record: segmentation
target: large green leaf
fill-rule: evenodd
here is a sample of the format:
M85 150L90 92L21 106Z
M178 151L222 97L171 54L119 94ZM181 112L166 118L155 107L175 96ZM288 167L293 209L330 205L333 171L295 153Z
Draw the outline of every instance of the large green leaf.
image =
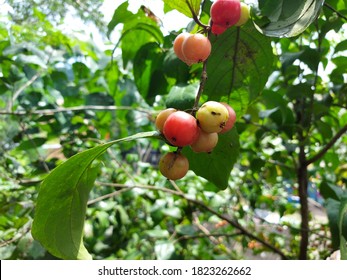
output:
M248 24L241 28L230 28L220 36L211 36L212 51L207 64L207 70L208 78L205 86L204 93L212 100L219 100L224 96L228 96L229 100L233 100L233 106L237 107L244 113L247 107L245 103L257 97L263 89L273 68L273 54L270 40L257 32L251 24Z
M259 0L259 7L264 17L260 20L254 22L258 30L265 35L275 37L292 37L300 34L316 19L325 0L308 0L304 1L300 0L282 0L278 1L268 0Z
M219 140L217 145L214 149L212 153L196 153L192 151L189 147L183 148L183 154L185 154L189 160L190 168L193 171L198 175L206 179L216 185L220 190L225 189L228 185L228 179L229 179L231 170L237 159L239 154L239 137L236 128L234 128L227 133L223 134L219 134Z
M176 1L168 0L163 0L165 4L166 5L171 9L175 9L185 15L189 17L192 17L192 12L189 7L189 5L196 15L200 14L199 13L200 9L201 0L174 0Z
M157 43L152 42L144 45L140 48L135 57L134 62L134 77L136 85L138 89L141 94L149 103L153 103L155 96L165 93L167 89L168 84L165 78L162 70L162 66L164 57L162 50Z
M83 244L83 231L85 215L87 205L88 195L94 183L99 169L91 166L94 160L106 151L111 145L121 142L134 140L146 137L156 137L158 132L145 132L121 139L116 140L90 149L75 155L53 170L44 180L39 191L32 230L33 237L37 240L53 255L59 258L66 259L91 259L90 255Z
M158 25L158 23L146 15L146 14L141 7L136 14L134 14L128 11L128 3L126 2L119 6L114 13L113 17L111 21L108 26L108 36L112 32L115 27L120 23L124 24L120 40L122 49L122 55L124 66L125 67L130 60L133 60L138 50L144 45L149 42L155 42L159 44L162 44L164 40L164 37ZM117 43L116 47L119 45Z

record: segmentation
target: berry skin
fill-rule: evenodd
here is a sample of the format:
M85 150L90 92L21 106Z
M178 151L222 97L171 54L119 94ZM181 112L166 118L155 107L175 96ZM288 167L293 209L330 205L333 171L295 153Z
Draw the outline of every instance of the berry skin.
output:
M250 16L250 7L246 4L242 2L241 3L241 15L239 20L238 21L235 25L236 26L241 26L243 25L249 20Z
M180 33L176 38L173 44L173 48L175 53L178 58L184 62L189 65L193 64L193 62L191 61L186 60L185 55L184 57L182 49L182 45L184 41L184 40L190 36L192 35L189 33Z
M229 114L229 118L224 127L220 132L220 133L224 133L227 132L232 129L236 121L236 114L233 108L228 104L224 102L220 102L227 108Z
M210 11L211 18L214 24L217 24L221 26L228 27L235 25L239 20L241 15L241 7L240 0L216 0L212 5Z
M172 152L169 152L160 159L159 164L159 169L163 176L170 180L177 180L183 178L187 173L189 169L189 161L184 155Z
M227 108L222 104L218 102L212 101L208 101L201 106L197 112L196 115L200 128L204 131L208 133L219 132L225 127L226 123L228 120L229 116Z
M205 152L210 153L218 143L218 134L216 133L207 133L202 130L201 129L198 140L192 144L191 147L193 151L198 153L201 152Z
M211 44L208 38L201 34L192 34L185 39L182 44L182 51L185 61L188 65L205 61L209 56L211 52Z
M165 122L169 116L170 115L178 110L174 109L175 108L168 108L160 112L157 116L155 120L155 125L158 130L162 133L163 131L163 127Z
M223 33L227 30L227 27L216 24L213 23L211 28L211 32L215 35L219 35Z
M199 128L196 119L191 115L185 112L181 111L177 111L169 115L167 119L164 124L163 133L167 141L173 145L178 147L182 147L190 145L195 142L199 135Z

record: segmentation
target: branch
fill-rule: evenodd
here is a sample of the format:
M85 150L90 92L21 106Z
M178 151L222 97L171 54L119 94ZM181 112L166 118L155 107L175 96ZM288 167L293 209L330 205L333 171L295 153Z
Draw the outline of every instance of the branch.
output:
M9 111L11 110L13 103L23 91L27 88L33 83L41 76L42 72L37 72L34 76L15 91L12 98L8 104L7 109Z
M218 237L234 237L240 235L244 234L243 233L239 231L240 232L230 233L232 234L222 233L215 233L205 234L189 235L185 235L181 236L174 241L175 242L179 242L182 240L197 239L201 238Z
M190 11L191 11L193 19L196 23L206 31L207 30L209 30L210 26L203 24L199 19L189 1L190 0L186 0L186 2L188 6Z
M282 251L271 244L255 235L249 231L237 222L228 216L222 214L206 205L204 202L194 199L187 197L184 193L166 188L161 188L153 186L137 184L139 185L129 186L122 184L112 183L96 182L96 184L121 188L129 190L134 188L138 188L147 189L169 193L173 195L176 195L194 204L200 208L205 210L213 214L226 221L240 231L240 234L242 234L261 243L263 245L271 250L281 256L282 259L287 259L286 255ZM103 196L104 198L108 198L115 195L124 190L120 190L110 194ZM96 202L103 199L97 199L88 202L88 205Z
M45 109L33 111L28 111L20 110L13 112L6 110L8 111L0 111L0 115L15 115L19 116L28 115L53 115L57 113L76 111L94 110L95 111L106 111L127 110L132 110L141 112L145 113L149 115L153 112L150 112L152 111L141 108L136 108L128 106L111 106L91 105L87 105L85 106L80 106L63 108L49 109Z
M192 113L193 114L198 110L199 104L200 99L203 92L206 81L208 77L207 74L207 63L208 59L206 59L203 63L203 67L200 80L200 83L197 95L196 96L193 108Z
M340 17L346 21L347 21L347 17L342 14L342 13L338 11L333 7L329 4L325 2L324 5L324 6L334 12Z
M225 215L220 213L206 205L204 202L186 197L187 196L182 196L182 197L191 202L197 205L197 206L206 210L209 212L214 214L220 218L227 221L230 224L236 228L243 234L250 238L255 240L259 242L266 247L270 249L282 257L282 259L287 259L286 255L280 250L271 244L255 235L251 232L249 231L241 225L236 221Z
M322 149L322 150L317 153L317 154L306 161L306 165L312 164L313 163L323 157L328 150L336 143L339 138L343 136L343 134L347 132L347 125L346 125L340 129L337 133Z
M30 227L31 222L30 222L22 227L23 231L21 232L17 232L14 237L8 240L7 240L0 242L0 248L3 247L4 247L19 240L20 239L25 235L30 232L31 228L31 225Z

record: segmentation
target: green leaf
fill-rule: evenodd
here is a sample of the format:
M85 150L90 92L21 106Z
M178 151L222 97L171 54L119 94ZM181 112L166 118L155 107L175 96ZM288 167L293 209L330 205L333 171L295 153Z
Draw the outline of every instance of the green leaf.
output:
M42 146L47 140L46 138L38 137L37 138L33 138L29 140L22 141L20 144L17 148L19 150L23 150L36 149L38 147Z
M83 244L83 231L88 195L94 183L99 169L91 166L92 162L106 151L109 147L119 142L130 141L147 137L155 137L159 134L156 132L145 132L136 134L132 136L117 140L98 146L75 155L53 170L44 180L39 191L32 230L33 237L37 240L53 255L59 258L66 259L92 259Z
M240 118L247 112L248 106L250 102L249 92L244 88L237 88L239 89L233 91L231 95L227 97L222 97L221 100L229 104L234 110L236 114L237 118Z
M39 57L35 55L29 55L19 54L16 59L16 62L24 65L29 64L34 64L39 66L42 68L46 69L47 67L46 63Z
M193 108L197 91L197 89L199 84L197 83L185 86L173 86L170 91L167 97L166 102L166 107L169 108L175 108L179 110L185 110Z
M332 184L325 179L323 179L322 182L319 187L320 194L322 195L324 199L326 199L330 198L336 200L340 200L343 194L343 189L339 187Z
M167 86L167 82L162 71L162 65L164 56L161 49L157 43L152 42L142 46L137 53L134 60L134 76L136 85L139 91L144 98L151 104L154 100L155 96L165 93Z
M331 139L333 135L333 133L331 125L323 121L320 120L316 122L317 128L319 132L323 137L323 138L327 139Z
M227 133L223 134L219 134L219 139L217 145L211 153L196 153L192 151L188 146L183 149L183 154L187 156L190 165L190 169L200 176L215 184L217 188L221 190L225 189L228 185L228 181L232 168L236 161L238 157L239 153L239 137L236 128L234 128Z
M340 242L339 235L338 220L340 203L339 201L329 198L326 201L326 209L328 217L329 222L329 226L331 234L332 247L335 249L339 248L338 247Z
M347 50L347 40L345 40L340 42L339 42L336 46L334 50L334 54L338 53L339 52Z
M329 225L331 233L332 245L333 249L338 249L339 245L341 248L342 239L344 239L346 243L347 235L347 217L346 212L347 194L345 191L340 201L330 198L326 199L326 208L329 221Z
M176 84L181 83L186 83L186 82L189 78L189 67L177 57L172 48L166 54L163 63L163 70L166 76L175 79Z
M141 47L147 43L152 42L157 42L160 46L164 41L164 37L156 21L155 21L148 17L141 7L136 14L132 14L127 10L128 6L127 2L118 7L109 25L108 30L108 35L119 22L124 24L121 36L119 43L115 47L116 49L121 42L123 63L125 68L130 60L133 60L137 52Z
M289 67L293 65L294 61L297 59L303 62L313 71L317 71L318 65L320 61L320 59L319 52L315 49L311 49L313 48L306 47L305 49L299 52L295 52L285 53L282 56L282 67L284 71Z
M163 35L158 27L151 22L146 22L149 20L146 18L141 21L143 22L137 22L140 20L133 21L126 25L124 25L124 31L121 38L122 44L122 53L124 68L130 60L134 59L138 51L141 47L147 43L151 42L155 42L159 44L163 43Z
M88 79L90 75L90 70L84 63L80 62L77 62L73 63L72 67L74 75L76 81L79 81L84 79Z
M174 245L172 241L157 241L155 244L154 250L158 260L167 260L171 258L175 251L175 249Z
M274 1L270 0L259 0L259 6L264 17L259 20L255 20L254 24L260 32L267 36L276 37L293 37L298 35L304 31L317 17L325 0L308 0L304 1L300 0L282 0L277 2L275 6L273 6Z
M126 1L117 8L114 13L112 18L107 27L107 36L109 37L111 33L118 24L123 23L124 23L132 17L133 15L128 9L129 4L128 1Z
M259 112L259 118L262 119L268 118L270 116L274 113L278 111L279 109L279 107L276 107L274 108L262 111Z
M188 17L192 17L192 12L189 7L190 6L196 15L199 15L201 0L174 0L176 1L168 0L163 0L166 6L170 9L175 9Z
M153 229L151 230L146 230L145 232L149 237L154 238L168 238L169 236L169 232L165 229Z
M347 225L344 223L347 212L347 199L343 199L345 200L341 201L339 216L339 226L340 244L341 260L347 260L347 249L346 238L344 237L343 230L344 227L342 227Z
M235 102L243 102L246 100L253 100L260 94L264 87L273 68L273 55L270 40L257 32L251 24L247 24L241 28L230 28L220 36L211 36L212 51L207 64L207 72L208 78L205 85L204 92L211 100L219 100L224 96L230 99L235 99ZM244 104L234 104L235 107L241 107L244 112ZM247 98L242 96L247 94Z

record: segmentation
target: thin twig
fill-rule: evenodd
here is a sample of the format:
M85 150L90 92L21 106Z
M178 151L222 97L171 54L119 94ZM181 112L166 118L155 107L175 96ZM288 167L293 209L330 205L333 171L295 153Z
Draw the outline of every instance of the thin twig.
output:
M199 20L198 16L195 12L189 1L190 0L186 0L186 4L188 5L190 11L191 11L193 19L198 25L204 29L204 31L205 31L209 30L210 26L204 24Z
M333 7L329 4L325 2L324 5L324 6L334 12L340 17L346 21L347 21L347 17L342 14L342 13L338 11Z
M25 115L53 115L57 113L69 112L76 111L83 111L87 110L100 111L106 111L127 110L132 110L142 112L151 115L152 111L141 108L136 108L129 106L111 106L91 105L88 105L84 106L79 106L62 108L50 109L45 109L32 111L28 111L20 110L12 112L8 110L6 111L0 111L0 115L16 115L20 116Z
M204 90L204 87L208 77L207 74L207 63L208 59L206 59L203 64L203 67L201 75L199 88L195 99L194 105L192 110L192 114L193 114L198 110L199 106L199 102L202 94Z
M41 76L42 72L37 72L33 77L20 87L15 91L13 95L11 100L10 101L7 106L7 111L11 111L12 106L14 102L22 92L38 79Z
M166 188L161 188L153 186L139 184L135 186L128 186L123 184L113 183L96 182L96 184L107 186L122 188L129 190L135 188L149 189L156 191L160 191L172 194L172 195L176 195L194 204L200 208L205 210L209 212L226 221L237 229L244 235L250 238L259 242L263 245L271 250L281 256L282 259L287 259L287 257L282 251L271 244L250 232L236 221L231 218L230 217L220 213L212 208L211 208L201 201L187 197L185 194L177 191ZM118 191L103 197L108 198L118 194ZM88 204L92 204L90 201ZM101 199L96 201L103 200ZM93 202L94 203L95 199Z
M295 168L294 167L281 162L276 160L268 159L266 161L272 164L286 168L290 170L295 170Z
M87 205L95 204L96 203L109 198L117 196L122 193L125 192L126 192L139 186L132 186L134 187L129 187L113 192L96 198L88 201Z
M171 180L170 181L171 185L175 188L177 192L182 193L180 194L184 195L183 191L179 188L175 181Z
M331 140L314 156L310 158L306 161L306 165L312 164L313 163L323 157L328 150L334 145L343 134L347 132L347 125L345 125L345 126L341 128Z
M211 235L211 233L205 226L201 224L197 214L195 214L194 217L194 222L196 226L200 229L205 236L209 238L209 239L213 244L217 246L221 244L221 243L215 236ZM224 252L229 256L232 256L232 251L231 253L230 249L225 246L224 248Z
M19 240L20 239L25 235L30 232L31 228L30 223L23 227L23 232L17 232L17 234L12 238L11 239L0 242L0 248L3 247L4 247Z
M230 233L217 233L203 234L189 235L185 235L181 236L174 240L175 243L183 240L196 239L202 238L217 237L236 237L234 236L242 235L243 233L239 231L240 232Z

